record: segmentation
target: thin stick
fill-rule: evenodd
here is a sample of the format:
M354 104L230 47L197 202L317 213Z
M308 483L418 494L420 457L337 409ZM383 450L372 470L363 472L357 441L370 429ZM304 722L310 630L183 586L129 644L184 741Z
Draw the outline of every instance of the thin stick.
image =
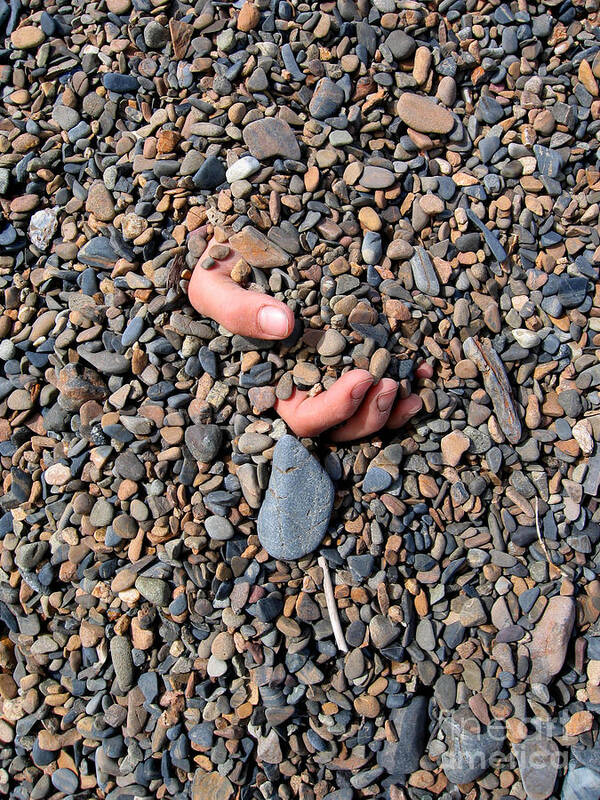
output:
M318 564L321 568L323 572L323 584L328 612L337 646L344 653L348 652L348 649L341 626L337 608L335 601L331 579L327 563L323 556L318 556Z

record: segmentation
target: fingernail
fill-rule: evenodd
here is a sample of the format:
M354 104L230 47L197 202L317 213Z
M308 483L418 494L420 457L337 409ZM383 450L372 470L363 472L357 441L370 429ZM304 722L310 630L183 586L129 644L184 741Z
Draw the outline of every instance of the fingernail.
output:
M351 397L354 399L361 399L369 388L373 383L373 379L367 379L357 384L352 390L351 393Z
M394 391L385 393L378 396L377 401L377 406L380 412L387 412L391 407L394 401L396 395L396 391Z
M258 323L263 333L272 336L286 337L288 331L288 318L286 314L282 309L269 305L265 305L260 310L258 314Z
M413 395L408 399L406 404L408 413L412 414L416 414L422 407L423 403L421 397L417 395Z

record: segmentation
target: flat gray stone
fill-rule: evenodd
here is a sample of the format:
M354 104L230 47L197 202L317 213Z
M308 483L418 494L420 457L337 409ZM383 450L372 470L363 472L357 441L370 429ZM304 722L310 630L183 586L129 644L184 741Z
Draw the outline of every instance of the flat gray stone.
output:
M118 256L107 237L101 236L97 236L89 240L78 253L78 260L83 264L103 269L112 269L118 258Z
M133 681L133 663L131 651L131 644L129 640L122 636L113 636L110 641L110 652L115 674L116 680L122 693L125 694L132 687Z
M309 105L309 112L314 119L324 120L335 115L341 107L344 101L344 93L343 89L329 78L325 77L320 80Z
M483 726L472 713L468 707L463 706L446 719L442 726L445 733L448 750L442 754L442 767L448 780L456 784L468 783L475 780L486 772L494 755L501 751L505 739L504 726L500 721L495 720L487 727Z
M171 593L166 582L158 578L143 576L139 576L135 582L135 587L140 594L147 600L154 605L164 607L169 604L171 597Z
M318 462L298 440L290 435L284 435L274 447L272 472L266 494L258 516L257 529L260 542L272 557L287 560L298 559L315 550L323 539L330 519L334 497L334 487L329 477Z
M411 56L414 52L416 48L416 43L413 38L400 29L396 29L389 34L386 40L386 45L390 50L395 59L399 60L403 60Z
M217 425L211 424L197 424L187 428L185 432L185 442L192 455L197 461L204 462L211 462L217 454L220 448L222 440L222 434L221 430Z
M568 772L564 780L562 788L561 800L596 800L600 795L600 774L586 767L579 767L576 761L572 759L570 763Z
M428 719L428 702L425 696L416 695L406 706L390 711L390 718L394 725L397 735L397 742L386 742L377 757L377 763L392 775L404 775L412 773L419 768L419 762L424 750L425 742L425 735Z
M94 352L87 350L82 346L77 347L78 355L93 366L99 373L119 375L125 374L130 368L131 362L123 355L116 353L106 351Z
M206 518L204 522L206 530L210 538L219 541L225 541L231 539L235 533L234 527L228 519L214 515Z
M422 292L430 296L438 296L440 289L439 282L429 255L423 247L417 245L415 252L410 261L414 280L417 288Z
M560 752L558 746L554 740L539 733L535 733L519 743L515 743L513 747L521 775L521 780L526 793L529 800L545 800L552 794L558 771L560 760Z

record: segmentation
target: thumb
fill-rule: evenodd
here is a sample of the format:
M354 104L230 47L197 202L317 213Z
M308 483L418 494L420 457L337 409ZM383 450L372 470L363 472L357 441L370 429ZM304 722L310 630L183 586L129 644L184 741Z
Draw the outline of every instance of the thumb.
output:
M283 303L263 293L244 289L232 280L228 273L218 268L206 270L196 266L190 280L188 292L191 303L202 315L210 317L231 332L252 338L276 340L284 339L291 334L294 327L294 316L291 310Z

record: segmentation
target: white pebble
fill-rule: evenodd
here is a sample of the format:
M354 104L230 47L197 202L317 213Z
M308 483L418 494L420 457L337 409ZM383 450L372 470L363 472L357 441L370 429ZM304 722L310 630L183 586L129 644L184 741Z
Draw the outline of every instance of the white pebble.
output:
M233 183L235 181L242 180L257 172L260 168L260 163L254 156L244 156L232 164L226 172L226 179L229 183Z
M540 342L540 336L536 333L526 329L520 328L522 329L516 329L512 331L513 336L519 345L524 348L529 349L537 346Z

